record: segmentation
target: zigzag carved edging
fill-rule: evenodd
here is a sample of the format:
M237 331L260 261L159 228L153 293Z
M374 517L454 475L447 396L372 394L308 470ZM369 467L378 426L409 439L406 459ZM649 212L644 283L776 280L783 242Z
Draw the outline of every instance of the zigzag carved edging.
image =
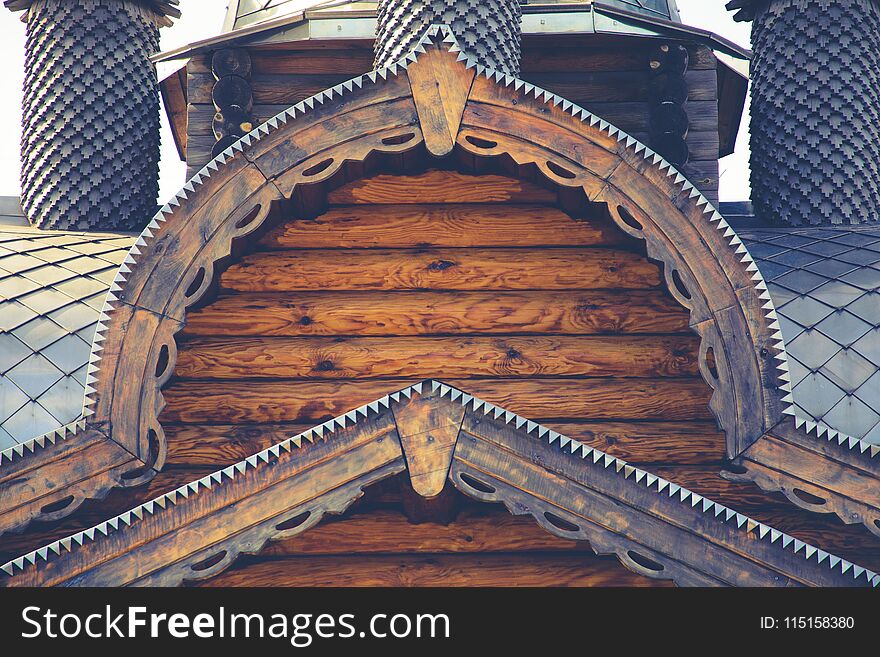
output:
M625 461L438 381L425 381L388 395L339 416L202 478L184 485L95 526L49 544L10 561L0 567L6 575L12 576L68 552L72 552L85 544L125 529L150 515L159 514L173 506L184 504L191 496L202 494L242 475L248 470L266 467L283 453L302 448L303 442L313 443L318 440L327 440L339 429L352 426L389 408L392 403L430 392L462 405L466 410L483 413L558 447L562 452L591 466L613 471L624 479L632 479L632 485L639 485L698 511L720 523L736 525L737 529L760 540L768 542L842 574L850 573L854 581L864 578L866 584L880 588L880 575L795 538L668 480L631 465Z
M445 26L432 26L417 47L399 62L380 68L337 85L300 102L266 121L210 161L185 184L156 214L138 238L121 266L107 297L100 315L89 363L82 416L79 420L62 428L0 452L0 464L32 454L39 449L74 435L84 427L82 420L93 415L95 385L110 316L119 300L116 294L137 262L137 257L177 206L240 151L297 117L327 102L391 76L397 76L418 58L438 35L468 68L475 69L478 75L533 96L538 100L557 107L592 127L597 127L655 166L684 191L705 216L724 236L746 266L763 305L768 328L772 331L780 388L785 394L781 401L789 405L783 412L794 417L795 425L811 435L837 441L840 446L874 457L880 456L880 446L843 434L823 424L797 416L792 397L788 358L777 314L763 277L746 247L733 229L714 207L671 163L639 141L587 110L553 93L514 77L479 64L460 49L452 32Z

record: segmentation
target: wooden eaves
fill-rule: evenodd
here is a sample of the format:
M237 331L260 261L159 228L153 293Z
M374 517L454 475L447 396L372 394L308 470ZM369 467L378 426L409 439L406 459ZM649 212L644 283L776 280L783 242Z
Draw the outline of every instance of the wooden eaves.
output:
M615 554L626 567L639 574L692 586L880 586L880 575L807 544L671 482L445 384L430 380L391 394L97 525L4 564L1 584L12 586L172 586L217 575L242 554L256 554L270 540L293 536L315 526L325 514L342 514L370 485L406 470L415 491L428 498L440 494L448 479L461 492L479 501L503 503L513 515L531 515L544 529L560 537L588 541L598 554Z
M22 526L33 518L56 518L71 512L84 498L103 496L112 486L142 483L163 466L165 442L158 416L164 404L160 389L175 371L175 335L186 324L186 310L207 294L219 264L230 254L233 241L245 240L267 219L271 205L291 196L302 184L317 185L375 152L401 152L419 146L440 157L456 149L484 157L508 157L520 165L537 167L553 184L583 189L592 201L607 204L613 220L624 232L644 240L650 257L662 262L671 294L691 312L691 327L702 339L700 370L714 390L711 408L727 436L728 457L745 466L745 474L765 487L800 488L827 502L813 511L833 511L849 522L859 522L876 532L880 506L880 448L849 439L825 440L806 434L784 415L788 364L775 312L760 273L738 237L705 198L662 158L610 124L571 103L520 80L478 67L461 54L451 35L439 27L405 61L344 83L293 107L256 129L207 165L152 221L125 260L105 306L94 345L84 417L70 428L0 454L0 531ZM775 473L769 483L756 473L761 465Z

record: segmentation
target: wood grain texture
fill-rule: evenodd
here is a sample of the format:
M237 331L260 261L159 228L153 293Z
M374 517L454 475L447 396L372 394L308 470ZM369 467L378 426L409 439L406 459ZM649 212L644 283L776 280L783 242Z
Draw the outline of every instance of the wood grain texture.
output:
M260 245L271 249L354 248L470 247L611 246L636 243L612 227L608 219L573 219L563 211L550 205L529 205L444 203L436 204L349 206L332 207L324 214L311 221L293 219L284 223L260 240Z
M383 377L430 378L439 374L451 378L482 377L544 377L563 376L678 377L699 375L697 340L692 336L536 337L509 336L494 338L477 336L456 338L275 338L199 339L188 341L179 347L176 375L183 378L240 379L244 378L363 379Z
M408 176L378 175L368 179L354 181L328 193L328 203L332 205L372 204L490 203L555 203L557 199L556 193L537 184L496 175L480 176L479 181L471 176L452 171L432 170L422 174Z
M574 556L505 555L455 556L366 556L355 559L330 557L308 557L247 563L202 584L206 586L380 586L405 587L562 586L663 586L664 582L656 582L630 572L614 562L587 553Z
M260 253L247 256L231 266L221 277L222 289L244 292L281 292L319 290L390 290L413 289L464 290L497 289L502 290L524 290L529 289L562 290L600 288L644 289L659 286L660 279L657 267L636 254L608 249L428 249L422 250L349 250L342 254L324 250L290 251L268 254Z
M549 428L630 462L642 464L689 465L721 464L724 458L724 437L711 421L691 422L545 422ZM282 424L198 425L166 424L165 429L168 446L168 461L178 467L227 466L311 428L308 424Z
M419 396L414 399L403 398L393 409L400 441L406 461L411 485L414 491L425 498L435 498L443 491L464 414L464 406L451 404L438 395L432 396Z
M410 81L423 135L428 152L437 157L444 157L452 152L459 129L462 115L476 71L468 68L446 66L446 54L440 48L430 48L419 57L418 65L407 69L406 73Z
M656 291L589 290L576 292L556 291L497 292L491 291L451 292L397 291L392 298L386 292L299 292L295 294L259 294L223 295L209 305L191 312L184 332L185 336L389 336L483 334L539 334L572 335L633 333L680 333L688 330L688 317L672 299Z
M522 380L494 379L453 380L447 383L528 418L540 419L551 418L706 420L711 418L707 405L709 394L705 383L697 379L530 379ZM325 420L382 397L389 391L417 383L420 379L398 380L301 382L290 381L208 382L186 381L173 385L164 392L167 405L162 414L163 422L208 423L300 422Z

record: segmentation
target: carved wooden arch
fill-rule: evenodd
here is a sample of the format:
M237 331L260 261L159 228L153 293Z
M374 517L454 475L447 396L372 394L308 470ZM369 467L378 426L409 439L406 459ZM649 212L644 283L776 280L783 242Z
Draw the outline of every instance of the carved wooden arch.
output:
M649 255L662 263L671 294L691 312L691 327L702 337L701 371L714 392L711 408L728 437L728 452L735 457L779 418L772 334L766 324L759 289L719 222L706 212L705 200L658 158L653 158L604 122L587 120L539 97L521 85L479 75L444 47L426 49L406 70L385 71L330 93L310 110L290 112L225 154L226 163L189 186L173 208L167 208L139 242L128 272L123 272L110 303L113 308L105 325L89 424L105 428L115 439L157 469L163 463L164 439L157 419L162 406L161 388L174 371L175 337L186 321L186 310L208 291L217 265L231 254L233 242L257 230L269 214L270 205L291 198L301 187L335 177L347 163L361 162L375 152L401 153L423 144L434 155L445 156L455 148L480 157L506 157L521 165L532 164L558 186L583 189L590 200L607 204L615 221L624 231L646 241Z
M146 503L116 517L0 566L0 586L170 586L216 576L243 554L256 554L270 541L294 536L316 525L327 514L341 514L372 484L406 470L414 490L426 497L437 495L448 481L465 494L477 500L502 503L514 514L532 516L544 529L563 538L588 541L597 554L615 554L624 565L638 574L693 586L879 586L880 575L829 554L639 468L442 383L430 380L391 394Z
M592 202L606 203L616 224L629 234L645 240L649 256L662 263L671 293L691 312L691 325L701 338L700 368L714 392L710 406L726 435L729 456L739 455L779 419L781 410L774 364L776 337L763 316L769 296L734 233L693 187L664 160L604 121L522 81L480 69L461 59L450 37L438 32L435 46L427 41L404 62L334 87L270 120L209 163L149 224L123 265L108 297L96 335L87 383L84 417L65 441L45 446L0 470L0 532L43 515L53 502L74 498L70 505L51 512L58 517L68 514L85 498L103 496L112 486L141 484L163 467L166 443L158 419L163 403L161 388L172 375L176 358L175 336L186 323L186 309L206 297L217 270L232 253L236 242L257 231L269 216L271 206L307 193L312 185L358 173L366 159L377 153L402 154L420 147L441 158L456 149L473 157L500 158L534 168L558 187L583 190ZM48 467L77 473L75 485L44 474ZM24 484L8 494L3 474ZM73 467L63 458L68 451L76 455ZM15 500L9 512L4 507L4 500Z

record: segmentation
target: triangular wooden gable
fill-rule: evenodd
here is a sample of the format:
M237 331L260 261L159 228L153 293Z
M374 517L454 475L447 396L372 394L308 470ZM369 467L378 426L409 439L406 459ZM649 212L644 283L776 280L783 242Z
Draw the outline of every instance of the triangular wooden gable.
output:
M6 585L169 586L216 575L242 554L257 553L267 542L308 530L326 514L340 514L370 485L407 469L414 488L424 496L438 495L448 479L457 489L477 500L503 503L514 515L531 515L545 530L562 537L588 541L598 554L615 554L627 568L649 577L671 579L679 584L705 586L880 585L880 575L818 549L671 482L441 382L427 381L381 398L89 529L51 544L2 566Z
M605 203L618 228L645 241L648 255L662 263L670 292L690 313L690 326L701 338L700 371L714 391L710 407L726 433L728 457L746 468L743 476L768 489L780 489L806 509L836 512L846 522L863 524L880 534L880 448L844 438L825 442L803 432L782 414L787 390L787 362L776 315L760 273L739 238L702 195L664 159L612 125L568 101L515 78L475 65L460 51L449 30L437 26L404 61L341 84L287 110L243 138L200 171L153 219L132 249L111 290L96 334L82 420L69 427L0 456L0 532L22 525L34 518L53 518L70 512L85 498L101 496L112 486L141 484L163 467L166 442L158 418L164 403L160 390L174 372L177 334L186 323L187 309L203 298L235 242L247 239L268 217L272 205L289 199L378 153L404 153L421 145L438 157L457 149L471 157L504 158L535 168L554 185L582 190L592 202ZM426 492L436 485L427 468L416 488ZM819 509L795 493L803 489L826 502ZM824 566L829 557L814 551ZM447 458L442 448L432 458Z

